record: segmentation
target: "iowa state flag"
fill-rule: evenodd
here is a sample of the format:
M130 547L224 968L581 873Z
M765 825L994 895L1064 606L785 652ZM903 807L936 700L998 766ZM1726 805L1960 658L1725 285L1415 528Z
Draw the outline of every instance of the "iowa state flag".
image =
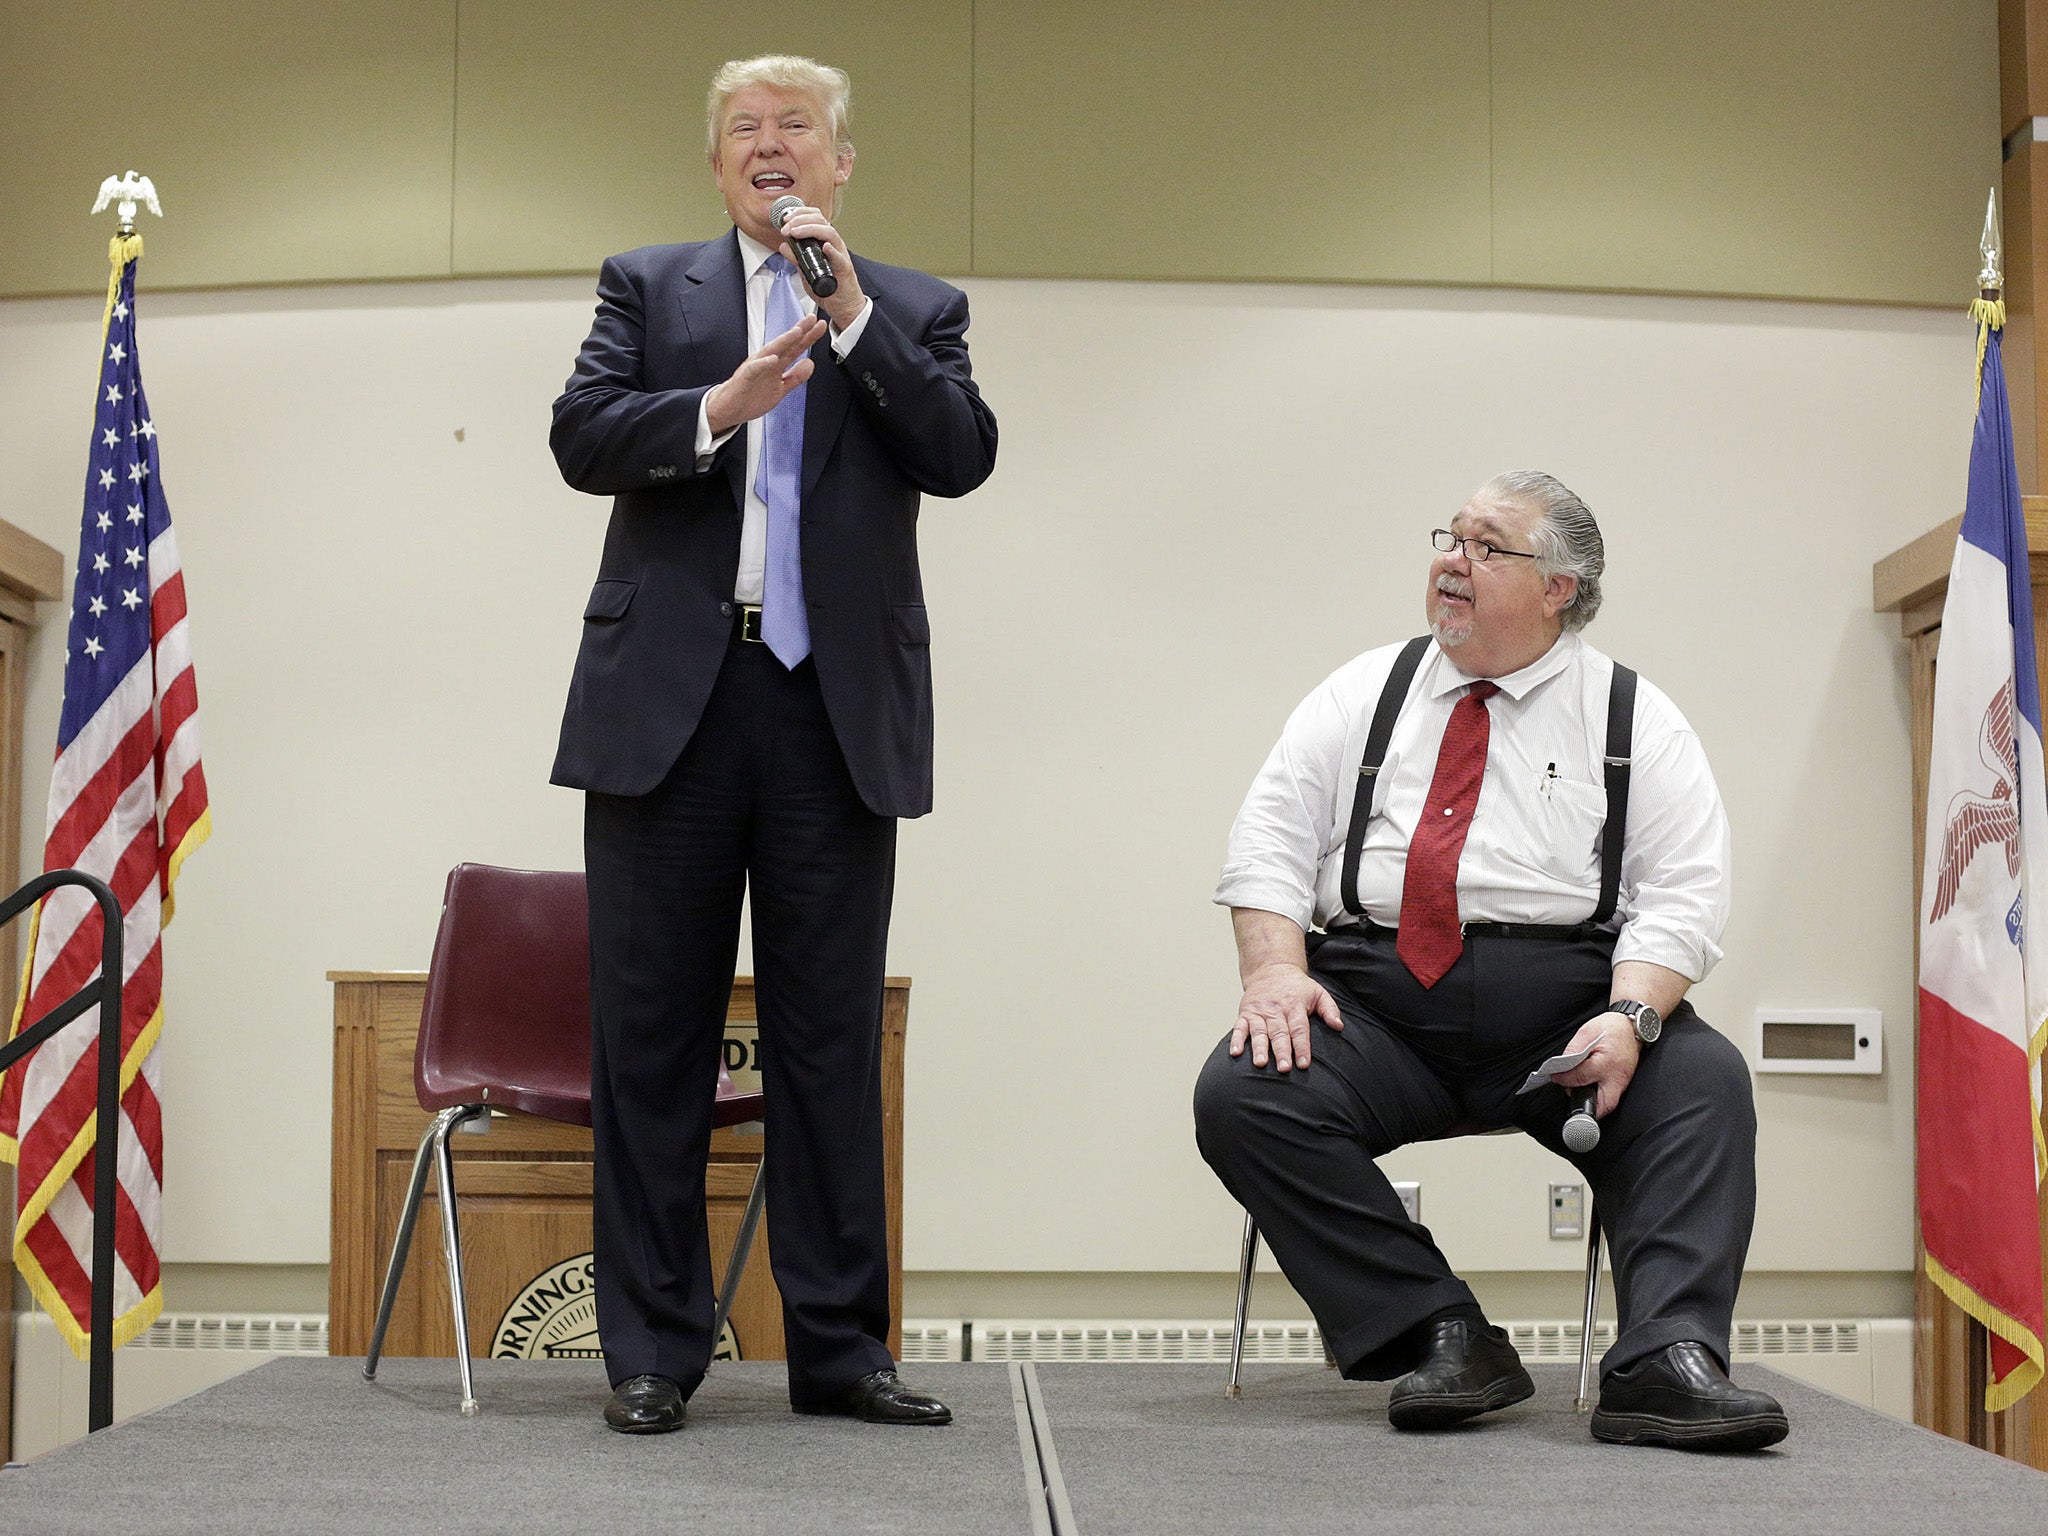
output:
M2044 801L2042 730L2026 537L2000 353L2000 306L1978 305L1983 347L1967 497L1944 608L1934 702L1920 933L1918 1105L1918 1191L1926 1269L1933 1282L1992 1334L1987 1411L2004 1410L2033 1388L2043 1375L2044 1312L2038 1190L2044 1155L2037 1086L2048 1000L2048 924L2033 923L2030 896L2048 901L2048 801Z

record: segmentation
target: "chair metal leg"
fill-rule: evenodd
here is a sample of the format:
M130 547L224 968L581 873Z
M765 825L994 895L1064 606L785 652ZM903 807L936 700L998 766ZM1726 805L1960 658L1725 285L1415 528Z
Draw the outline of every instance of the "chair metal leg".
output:
M765 1155L759 1163L717 1299L712 1327L714 1349L734 1304L762 1212L765 1198Z
M1259 1238L1255 1221L1248 1211L1246 1215L1242 1243L1239 1286L1237 1294L1228 1396L1234 1398L1241 1396L1241 1368L1249 1305L1255 1270Z
M1596 1212L1588 1212L1588 1235L1586 1295L1582 1331L1582 1354L1576 1408L1581 1414L1590 1411L1592 1404L1592 1379L1595 1333L1598 1307L1603 1239Z
M465 1294L452 1159L448 1137L459 1123L489 1112L483 1104L453 1107L437 1117L432 1130L445 1262L448 1272L462 1394L460 1410L465 1417L477 1414L479 1407L474 1391L468 1337Z
M433 1152L434 1139L441 1121L437 1116L420 1142L387 1269L363 1374L365 1380L374 1381L396 1296L406 1264Z

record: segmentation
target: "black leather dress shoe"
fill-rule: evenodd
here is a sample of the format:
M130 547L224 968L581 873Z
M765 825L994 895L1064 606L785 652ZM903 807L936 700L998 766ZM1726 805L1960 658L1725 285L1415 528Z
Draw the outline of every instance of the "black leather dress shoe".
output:
M1595 1438L1616 1443L1660 1445L1705 1450L1753 1450L1771 1445L1786 1437L1790 1426L1781 1405L1767 1394L1736 1387L1703 1344L1684 1340L1606 1376L1590 1428Z
M908 1425L946 1425L953 1419L950 1410L935 1397L904 1384L892 1368L869 1373L836 1394L815 1402L793 1405L797 1413L845 1415L868 1422Z
M624 1433L664 1433L682 1428L685 1418L685 1404L679 1385L668 1378L649 1373L627 1379L616 1387L604 1411L604 1420L611 1429Z
M1472 1417L1522 1401L1534 1394L1535 1385L1504 1330L1476 1327L1463 1319L1451 1318L1431 1324L1424 1359L1416 1369L1393 1384L1387 1415L1396 1429L1425 1430L1448 1427Z

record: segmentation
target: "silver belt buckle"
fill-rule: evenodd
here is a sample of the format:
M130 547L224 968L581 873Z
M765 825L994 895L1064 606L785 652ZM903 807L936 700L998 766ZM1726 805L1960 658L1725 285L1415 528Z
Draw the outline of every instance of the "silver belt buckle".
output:
M742 604L740 608L740 638L745 641L755 643L763 643L761 619L763 610L760 605Z

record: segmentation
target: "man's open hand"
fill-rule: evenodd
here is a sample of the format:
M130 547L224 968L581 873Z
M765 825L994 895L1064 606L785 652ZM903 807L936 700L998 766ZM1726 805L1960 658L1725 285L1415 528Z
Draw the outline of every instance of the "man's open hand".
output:
M1238 1016L1231 1033L1229 1055L1239 1057L1249 1042L1254 1066L1265 1067L1270 1059L1279 1072L1286 1073L1296 1066L1306 1068L1311 1064L1310 1016L1321 1018L1331 1029L1343 1029L1343 1018L1331 994L1298 966L1277 962L1260 968L1247 978Z
M714 438L744 423L764 416L810 377L816 365L807 354L828 328L825 319L814 317L775 337L746 359L729 379L713 388L706 399L707 422Z

